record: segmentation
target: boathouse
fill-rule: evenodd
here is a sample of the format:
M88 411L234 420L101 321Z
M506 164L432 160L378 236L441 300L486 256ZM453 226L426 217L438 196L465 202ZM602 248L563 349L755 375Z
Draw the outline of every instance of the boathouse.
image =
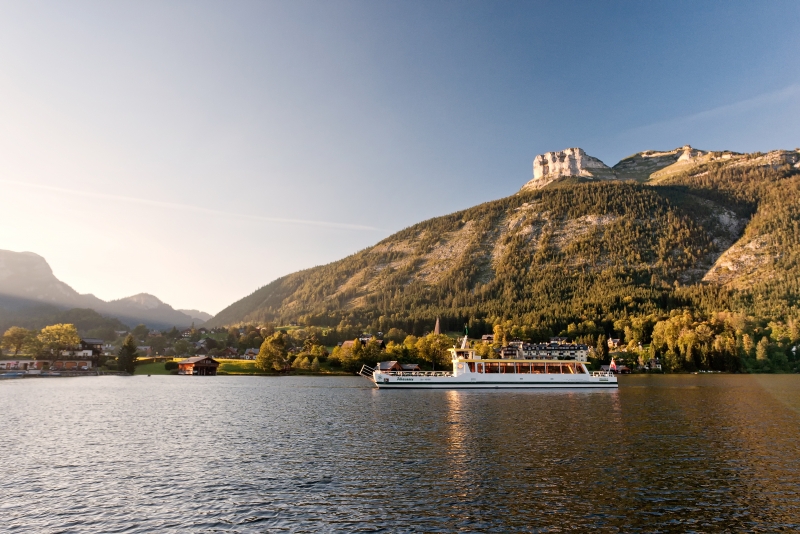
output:
M187 375L213 376L217 374L217 369L220 363L208 356L196 356L178 362L178 374Z

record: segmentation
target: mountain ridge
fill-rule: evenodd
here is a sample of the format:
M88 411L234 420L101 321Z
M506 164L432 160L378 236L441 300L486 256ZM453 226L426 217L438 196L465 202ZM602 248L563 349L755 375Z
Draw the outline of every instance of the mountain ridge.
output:
M143 293L106 302L91 294L80 294L70 286L57 278L45 258L33 252L19 252L0 250L0 308L8 314L42 305L52 306L63 309L77 308L81 309L86 308L94 310L99 313L117 319L130 326L134 326L141 323L153 328L185 327L202 322L192 316L174 309L153 295Z
M415 323L439 315L456 328L468 321L492 322L510 316L533 323L550 324L557 332L562 323L592 316L607 317L632 311L602 293L620 293L619 298L639 299L634 307L641 311L667 309L680 299L715 299L740 308L744 293L729 293L745 286L738 281L747 269L731 274L727 256L747 236L751 218L783 202L766 192L780 182L794 187L800 165L800 152L784 150L751 154L703 151L686 146L667 151L646 151L629 156L610 168L595 158L590 168L581 163L592 158L579 149L571 149L575 161L566 162L552 180L540 187L523 186L517 194L413 225L358 253L332 263L283 276L219 312L208 324L218 326L249 322L296 322L319 326L354 325L383 329L395 323L413 331ZM747 276L766 281L768 260ZM541 161L540 157L540 179L546 176Z

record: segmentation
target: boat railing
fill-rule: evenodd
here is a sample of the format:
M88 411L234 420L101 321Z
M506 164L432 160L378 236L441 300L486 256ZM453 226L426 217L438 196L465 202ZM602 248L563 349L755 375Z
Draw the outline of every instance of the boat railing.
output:
M593 371L591 376L596 377L611 377L615 376L613 372L609 371Z
M391 376L412 377L416 376L419 377L445 377L452 376L452 372L442 371L382 371L381 373L385 375Z
M364 364L358 374L362 376L371 380L373 379L373 374L375 370L374 368Z

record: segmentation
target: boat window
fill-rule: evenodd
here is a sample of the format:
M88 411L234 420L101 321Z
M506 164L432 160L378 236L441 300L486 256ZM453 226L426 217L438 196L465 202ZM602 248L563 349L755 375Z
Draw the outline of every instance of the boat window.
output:
M533 366L533 373L536 374L543 374L546 372L544 363L534 363Z
M562 364L562 372L570 374L574 374L575 372L575 364L571 363L566 363L568 364Z
M493 363L487 363L485 364L486 368L485 372L488 373L498 373L500 372L499 363L495 362L491 362Z
M468 362L468 367L470 372L472 373L476 372L475 371L476 364L473 362Z
M552 363L548 362L547 365L547 373L550 374L560 374L561 372L561 364L559 363Z

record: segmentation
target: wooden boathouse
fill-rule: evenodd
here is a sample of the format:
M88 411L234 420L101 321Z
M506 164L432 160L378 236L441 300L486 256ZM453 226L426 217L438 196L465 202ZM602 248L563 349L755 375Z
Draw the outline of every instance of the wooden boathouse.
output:
M217 369L220 365L219 362L208 356L196 356L178 362L178 374L183 375L215 376L217 373Z

